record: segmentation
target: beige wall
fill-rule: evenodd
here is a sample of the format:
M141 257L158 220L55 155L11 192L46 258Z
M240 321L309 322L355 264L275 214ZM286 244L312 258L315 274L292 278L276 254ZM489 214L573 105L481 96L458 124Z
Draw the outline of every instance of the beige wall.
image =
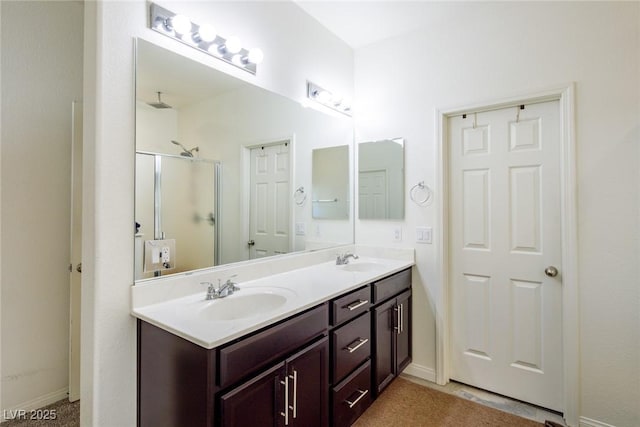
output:
M2 2L1 50L2 72L2 127L1 138L2 164L0 182L2 187L1 258L1 341L2 409L38 407L65 397L68 388L69 314L69 257L71 121L71 102L82 98L82 58L83 6L81 2Z
M358 141L381 139L391 135L406 137L406 189L421 179L433 187L436 182L435 110L475 104L535 92L575 81L578 196L580 326L580 397L583 422L595 420L620 427L640 425L640 322L639 267L640 101L640 5L636 2L547 2L517 3L433 3L424 17L424 29L356 50L356 125ZM435 368L435 318L442 315L433 308L444 286L437 277L438 259L434 245L416 245L417 281L414 285L414 363L432 375ZM442 230L436 229L436 215L441 206L419 207L407 200L406 220L392 223L361 221L356 223L356 242L414 247L415 226L434 226L434 241L442 240ZM392 226L404 228L405 242L393 243ZM404 64L380 58L411 58Z

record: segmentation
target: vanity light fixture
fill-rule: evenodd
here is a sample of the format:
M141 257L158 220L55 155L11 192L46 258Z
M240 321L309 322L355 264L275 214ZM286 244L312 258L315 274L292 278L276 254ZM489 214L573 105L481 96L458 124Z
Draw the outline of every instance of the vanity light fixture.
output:
M314 83L307 80L307 98L346 115L351 116L351 106L350 102L338 94L326 90Z
M257 66L264 58L263 52L259 48L245 49L237 36L231 36L226 39L220 36L212 25L206 24L199 25L195 23L187 16L174 13L154 3L150 3L150 28L164 35L186 44L200 51L225 61L253 74L256 74Z

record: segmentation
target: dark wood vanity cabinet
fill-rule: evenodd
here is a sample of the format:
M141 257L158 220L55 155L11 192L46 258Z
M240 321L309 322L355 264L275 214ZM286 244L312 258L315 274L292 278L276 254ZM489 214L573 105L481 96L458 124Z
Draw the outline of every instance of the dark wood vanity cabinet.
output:
M322 427L328 424L327 412L328 382L328 338L323 338L284 361L222 395L219 400L220 427L242 427L258 425L266 427L271 426L281 426Z
M411 275L403 272L391 277L396 291L404 291L377 305L373 309L373 334L375 338L375 354L374 358L375 364L373 378L376 394L380 393L411 361L411 293L410 286ZM385 298L390 294L384 293ZM376 287L374 283L374 294Z
M411 360L410 322L411 316L411 270L408 269L347 293L290 318L213 349L206 349L143 321L138 319L138 426L240 427L255 426L349 427L366 409L380 392Z

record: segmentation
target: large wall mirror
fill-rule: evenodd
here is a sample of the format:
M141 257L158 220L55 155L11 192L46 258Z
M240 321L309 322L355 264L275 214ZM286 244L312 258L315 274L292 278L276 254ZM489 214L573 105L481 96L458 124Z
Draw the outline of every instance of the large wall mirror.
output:
M353 132L351 119L324 113L263 89L146 41L137 39L136 88L135 280L147 279L258 258L353 243L354 237L352 197L354 180L352 168ZM331 182L343 205L339 218L327 219L313 215L313 175L322 173L322 166L341 177L339 182ZM337 146L345 158L341 164L313 164L314 153Z
M400 138L358 143L358 202L359 219L386 219L399 220L404 218L404 138Z

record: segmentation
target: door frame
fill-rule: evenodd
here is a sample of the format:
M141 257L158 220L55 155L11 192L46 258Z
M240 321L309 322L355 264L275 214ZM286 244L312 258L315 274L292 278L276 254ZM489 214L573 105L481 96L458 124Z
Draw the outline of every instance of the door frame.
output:
M448 148L448 121L449 117L465 113L487 111L536 102L559 101L561 131L560 135L561 149L560 169L561 191L562 263L562 293L563 391L564 399L563 406L564 418L570 426L578 425L579 412L579 316L577 246L577 188L576 165L575 116L575 83L564 85L533 93L452 108L436 109L435 113L436 125L436 200L440 208L436 213L437 229L442 230L442 237L436 240L436 271L438 282L442 284L441 293L435 297L436 321L436 382L442 386L450 381L451 355L450 341L451 331L450 308L449 251L449 195L450 191L448 179L450 156Z
M288 143L289 147L289 181L292 190L294 188L295 174L295 134L279 138L272 138L259 142L254 142L247 144L241 146L241 158L242 172L241 177L242 181L241 186L242 195L241 202L241 223L245 225L242 229L241 235L244 242L249 241L250 229L250 194L251 154L251 150L255 148L278 145L284 143ZM295 246L295 203L289 203L289 252L293 251ZM241 253L245 256L245 260L250 260L250 249L245 244ZM291 190L290 195L290 201L293 202L293 193Z

